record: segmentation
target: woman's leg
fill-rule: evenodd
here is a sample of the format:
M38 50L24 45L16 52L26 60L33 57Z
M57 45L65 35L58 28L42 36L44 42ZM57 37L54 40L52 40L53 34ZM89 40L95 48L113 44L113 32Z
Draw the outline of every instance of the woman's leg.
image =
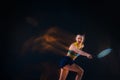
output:
M77 74L75 80L81 80L83 75L84 71L81 67L76 64L71 64L73 65L67 65L63 68L71 71L77 72Z
M67 75L68 75L69 70L67 69L61 68L59 80L66 80Z

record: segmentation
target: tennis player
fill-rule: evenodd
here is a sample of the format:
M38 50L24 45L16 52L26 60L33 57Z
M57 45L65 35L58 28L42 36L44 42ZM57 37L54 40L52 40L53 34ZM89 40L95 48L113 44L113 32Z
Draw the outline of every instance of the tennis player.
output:
M62 58L60 62L60 66L59 64L61 71L60 69L60 73L59 80L66 80L66 78L70 70L71 71L78 73L77 74L75 78L75 80L81 80L83 75L84 71L80 66L76 64L74 60L79 56L86 56L87 58L92 59L92 55L84 51L82 51L82 50L84 46L84 40L85 36L83 35L78 34L78 36L77 34L75 39L77 40L71 44L68 51L67 55Z

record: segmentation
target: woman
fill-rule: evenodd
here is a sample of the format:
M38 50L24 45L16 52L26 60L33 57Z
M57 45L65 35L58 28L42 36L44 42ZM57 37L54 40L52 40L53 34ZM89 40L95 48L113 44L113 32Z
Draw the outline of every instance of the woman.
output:
M84 36L83 35L79 35L79 33L76 37L76 42L72 43L69 48L67 55L61 60L60 65L61 70L59 80L65 80L67 76L69 71L73 71L77 73L76 78L75 76L75 80L81 80L81 79L83 75L84 71L81 67L76 64L75 64L74 60L80 55L81 56L85 56L90 59L92 59L92 57L89 53L82 51L82 49L84 46L83 41L84 43Z

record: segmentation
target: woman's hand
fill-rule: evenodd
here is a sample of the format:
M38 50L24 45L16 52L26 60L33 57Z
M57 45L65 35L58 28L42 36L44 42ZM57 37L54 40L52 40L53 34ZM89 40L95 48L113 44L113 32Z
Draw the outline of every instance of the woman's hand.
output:
M92 59L93 58L91 54L87 54L87 56L85 56L89 59Z

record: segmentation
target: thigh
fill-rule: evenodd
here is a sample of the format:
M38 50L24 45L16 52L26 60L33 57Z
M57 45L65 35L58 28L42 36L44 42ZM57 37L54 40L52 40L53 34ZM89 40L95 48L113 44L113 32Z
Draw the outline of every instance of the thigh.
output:
M65 69L76 72L83 71L83 69L78 65L74 63L75 64L69 65L67 65L63 68Z
M67 69L61 69L61 74L66 75L68 74L69 70Z

